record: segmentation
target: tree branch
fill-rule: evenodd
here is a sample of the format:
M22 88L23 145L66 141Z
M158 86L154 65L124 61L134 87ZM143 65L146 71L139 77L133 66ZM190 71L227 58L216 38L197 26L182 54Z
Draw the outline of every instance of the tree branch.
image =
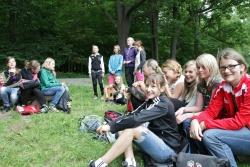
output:
M100 3L100 0L95 0L96 3L99 8L102 9L103 13L106 15L109 20L114 26L116 29L117 25L117 22L116 21L108 12Z
M138 0L135 4L128 9L127 16L131 15L132 12L136 9L147 0Z

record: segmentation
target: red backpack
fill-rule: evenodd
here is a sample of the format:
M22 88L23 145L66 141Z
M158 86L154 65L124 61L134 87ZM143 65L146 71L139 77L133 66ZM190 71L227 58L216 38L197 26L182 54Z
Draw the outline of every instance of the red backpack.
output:
M105 112L104 115L104 120L107 122L111 122L116 120L121 117L122 117L122 114L118 112L109 110Z
M16 111L20 113L22 115L30 115L35 113L39 113L40 111L39 107L34 105L29 105L25 106L18 106L16 107Z

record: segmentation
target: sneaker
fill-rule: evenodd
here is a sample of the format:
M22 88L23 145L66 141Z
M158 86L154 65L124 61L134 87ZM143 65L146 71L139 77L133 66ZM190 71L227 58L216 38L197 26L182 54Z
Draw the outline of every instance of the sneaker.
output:
M128 165L128 162L127 161L123 161L122 163L122 167L137 167L133 165Z
M96 99L94 100L98 99L98 96L94 96L93 99Z
M4 106L2 110L0 111L5 112L11 111L9 110L12 108Z
M43 105L41 109L40 110L41 113L48 113L49 108L48 107L47 105Z
M106 166L108 165L103 162L100 164L96 166L95 163L95 161L93 160L91 160L88 167L108 167Z
M56 110L58 109L54 106L50 106L49 109L51 112L59 112L59 110Z
M95 161L93 160L91 160L89 164L89 167L95 167Z

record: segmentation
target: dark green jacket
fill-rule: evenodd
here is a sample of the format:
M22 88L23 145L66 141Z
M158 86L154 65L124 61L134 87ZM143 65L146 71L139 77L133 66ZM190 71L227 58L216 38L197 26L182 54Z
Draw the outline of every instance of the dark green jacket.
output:
M52 71L45 68L42 68L40 72L39 78L40 80L41 85L41 89L49 88L57 86L61 86L61 84L56 78L52 72Z

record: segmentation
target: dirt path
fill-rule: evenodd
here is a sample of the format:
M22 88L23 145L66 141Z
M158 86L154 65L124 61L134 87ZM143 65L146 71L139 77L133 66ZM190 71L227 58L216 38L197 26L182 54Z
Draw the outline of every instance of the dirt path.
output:
M62 81L60 82L65 82L68 86L72 85L79 86L90 86L92 85L91 80L90 78L63 78L58 80Z

